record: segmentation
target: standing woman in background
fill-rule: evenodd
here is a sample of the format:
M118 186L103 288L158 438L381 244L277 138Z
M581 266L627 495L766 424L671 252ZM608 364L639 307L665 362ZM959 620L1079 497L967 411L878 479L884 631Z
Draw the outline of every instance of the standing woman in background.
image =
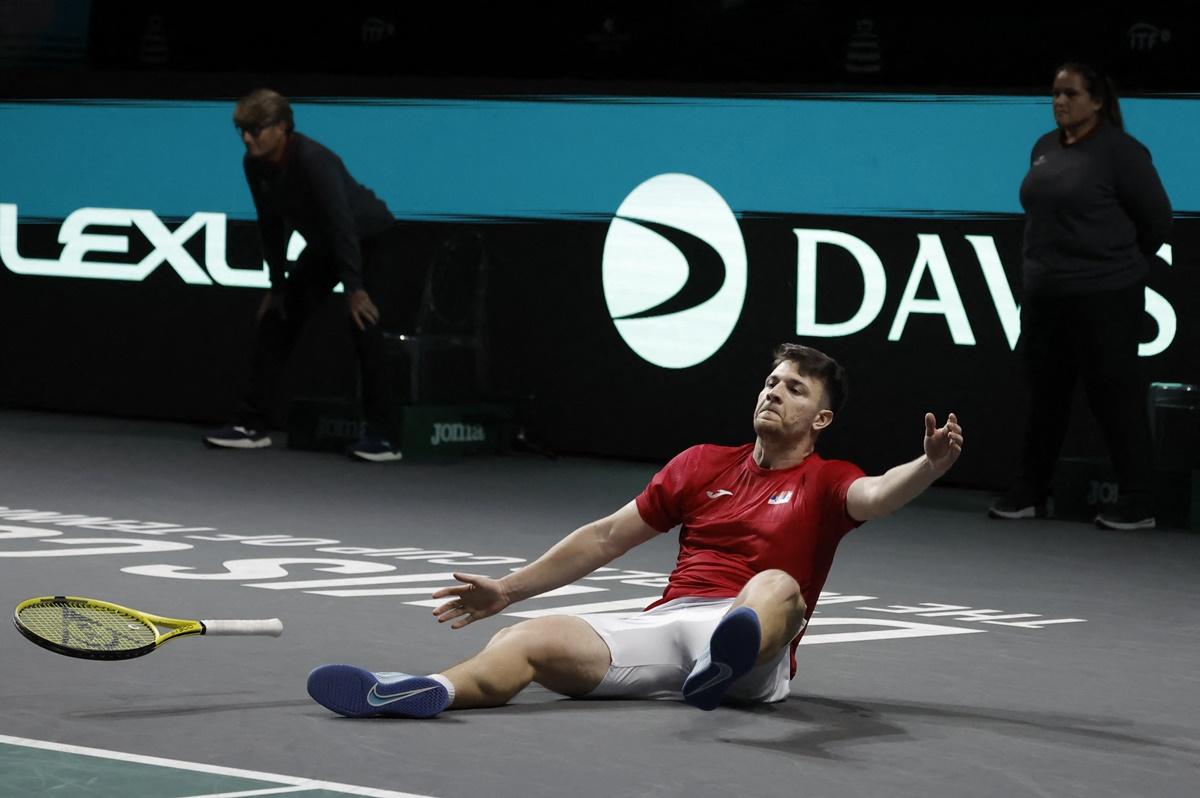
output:
M1099 422L1119 481L1119 500L1095 517L1099 526L1116 529L1150 528L1156 525L1152 496L1153 453L1137 351L1144 312L1144 291L1151 258L1167 238L1171 223L1171 207L1147 148L1125 132L1117 95L1109 79L1086 64L1069 62L1056 69L1052 92L1056 129L1039 138L1032 149L1030 167L1019 192L1025 213L1021 350L1031 399L1018 476L1010 490L991 505L990 517L1014 519L1044 516L1054 468L1066 433L1076 380L1082 377L1091 409Z

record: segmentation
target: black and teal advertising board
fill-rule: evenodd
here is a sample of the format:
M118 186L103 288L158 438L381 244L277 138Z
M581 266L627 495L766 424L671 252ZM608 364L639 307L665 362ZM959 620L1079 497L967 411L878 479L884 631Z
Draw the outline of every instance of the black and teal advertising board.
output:
M508 394L521 397L539 443L550 450L661 459L696 441L739 442L749 439L751 410L775 343L798 339L836 356L850 371L851 399L821 448L875 470L919 454L924 411L958 413L970 441L954 479L989 486L1006 480L1022 418L1019 370L1013 351L1020 332L1019 271L1023 222L1017 196L1033 141L1053 125L1048 97L878 94L773 94L722 97L560 96L388 99L296 99L296 128L332 148L408 227L436 237L467 227L481 232L491 255L492 367ZM0 400L8 405L200 420L219 418L231 405L248 356L254 309L266 282L229 102L112 100L0 103L0 311L4 320ZM1125 98L1128 131L1148 146L1177 213L1174 230L1150 276L1141 354L1147 380L1200 382L1197 261L1200 161L1191 133L1200 127L1200 97ZM348 337L310 345L340 347L327 361L349 358ZM288 248L294 259L305 245L297 235Z

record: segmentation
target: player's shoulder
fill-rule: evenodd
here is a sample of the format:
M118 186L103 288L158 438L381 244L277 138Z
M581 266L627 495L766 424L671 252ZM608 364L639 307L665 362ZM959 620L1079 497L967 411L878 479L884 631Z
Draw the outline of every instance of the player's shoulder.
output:
M836 459L827 459L815 453L810 459L813 469L824 478L834 481L857 478L866 474L861 467L851 461Z

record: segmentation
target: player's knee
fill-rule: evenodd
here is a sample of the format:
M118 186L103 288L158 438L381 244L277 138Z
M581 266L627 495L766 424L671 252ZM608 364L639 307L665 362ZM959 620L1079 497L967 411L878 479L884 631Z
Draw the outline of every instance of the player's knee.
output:
M806 612L807 608L800 588L796 580L786 572L778 569L771 569L758 574L747 584L747 588L771 600L793 605L800 613Z
M513 627L506 627L495 633L489 640L485 647L485 648L489 648L503 642L510 634Z
M489 641L486 647L501 646L519 650L527 660L533 660L541 656L545 648L554 641L553 631L547 627L548 618L538 618L524 621L513 626L505 628L497 632Z
M553 647L557 639L556 626L557 617L543 617L528 620L510 628L511 638L515 641L519 641L524 649L534 656L541 654L548 648Z
M590 661L598 656L601 649L607 654L607 650L591 628L576 618L568 616L548 616L529 620L512 627L508 642L518 646L530 663L539 671L560 669L580 661Z

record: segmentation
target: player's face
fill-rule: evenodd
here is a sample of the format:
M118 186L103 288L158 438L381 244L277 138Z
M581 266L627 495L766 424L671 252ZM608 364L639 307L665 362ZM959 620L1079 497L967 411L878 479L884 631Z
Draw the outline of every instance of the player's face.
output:
M784 361L771 372L758 396L753 421L755 432L760 437L775 439L800 439L818 432L831 423L833 414L825 405L825 387L821 378L800 374L794 362Z
M248 155L253 158L265 158L269 160L275 160L282 151L286 140L286 125L282 122L260 127L239 128L239 132Z
M1102 104L1089 93L1083 78L1077 73L1064 70L1057 74L1052 87L1052 102L1055 121L1060 128L1071 129L1085 128L1094 122Z

